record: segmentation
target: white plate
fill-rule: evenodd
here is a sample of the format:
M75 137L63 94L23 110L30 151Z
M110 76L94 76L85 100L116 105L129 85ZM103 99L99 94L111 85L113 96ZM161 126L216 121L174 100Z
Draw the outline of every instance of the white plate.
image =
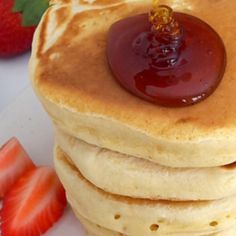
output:
M53 143L53 135L52 126L48 117L45 112L42 108L30 87L28 87L17 97L13 103L0 113L0 145L13 136L17 137L23 145L31 157L34 162L38 165L46 165L53 166L53 159L52 155ZM69 207L68 207L65 212L63 216L48 232L43 235L47 236L85 236L84 232L78 220L77 221Z

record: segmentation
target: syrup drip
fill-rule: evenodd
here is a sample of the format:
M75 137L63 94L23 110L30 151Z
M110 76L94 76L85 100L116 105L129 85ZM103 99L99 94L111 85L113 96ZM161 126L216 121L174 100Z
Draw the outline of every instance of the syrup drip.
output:
M110 30L108 40L108 58L111 69L119 83L128 90L138 96L147 100L161 105L177 107L184 106L196 103L206 98L215 90L222 78L225 70L226 60L226 55L223 43L219 36L209 25L197 18L183 13L173 13L171 8L162 5L157 7L154 3L154 9L149 13L127 18L115 23Z
M172 9L167 6L161 5L156 10L152 10L149 17L152 24L151 31L142 33L135 39L132 46L136 54L145 57L149 61L150 67L156 68L158 70L168 69L174 66L178 61L181 52L181 48L183 45L183 29L174 18Z

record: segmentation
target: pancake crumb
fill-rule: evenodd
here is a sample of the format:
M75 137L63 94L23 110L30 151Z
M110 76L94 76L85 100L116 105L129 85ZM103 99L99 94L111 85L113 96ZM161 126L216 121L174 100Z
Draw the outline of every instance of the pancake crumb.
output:
M117 220L121 218L121 215L117 214L115 216L114 214L114 219Z
M218 225L218 222L216 221L212 221L212 223L211 221L209 225L213 227Z
M153 224L150 226L150 230L153 231L157 231L159 229L159 225L157 224Z

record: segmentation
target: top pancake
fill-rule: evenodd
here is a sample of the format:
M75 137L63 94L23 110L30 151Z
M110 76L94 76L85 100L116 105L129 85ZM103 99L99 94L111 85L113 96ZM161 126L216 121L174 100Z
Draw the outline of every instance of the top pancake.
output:
M30 67L31 77L35 88L46 109L58 125L67 132L87 142L113 150L148 159L163 165L178 167L202 167L222 165L236 161L236 102L234 98L236 91L236 50L235 43L236 25L232 22L236 22L236 1L220 0L187 0L183 1L169 0L160 2L169 4L176 10L194 15L204 20L216 30L222 38L225 44L227 52L227 67L223 80L213 95L197 105L181 108L167 108L149 103L131 94L118 85L109 68L106 57L106 44L108 28L116 21L122 18L139 13L147 12L150 8L150 1L94 1L90 4L86 4L85 1L54 0L52 5L45 14L35 36Z

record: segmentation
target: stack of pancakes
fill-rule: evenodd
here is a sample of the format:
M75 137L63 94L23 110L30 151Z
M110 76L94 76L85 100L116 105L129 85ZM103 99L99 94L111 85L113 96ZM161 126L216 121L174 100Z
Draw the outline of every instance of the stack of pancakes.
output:
M196 105L183 108L166 108L149 103L127 92L115 80L108 66L106 55L107 34L111 25L124 17L150 11L151 1L115 0L80 1L76 0L54 0L43 18L35 36L30 66L30 70L33 86L44 107L52 119L55 126L55 164L57 172L66 190L68 200L77 216L85 227L90 236L122 235L133 236L198 236L202 235L229 236L236 236L236 163L236 91L236 50L235 41L236 27L235 0L177 0L159 1L171 6L176 10L197 16L212 26L223 39L227 52L227 68L222 82L214 94L204 101Z

